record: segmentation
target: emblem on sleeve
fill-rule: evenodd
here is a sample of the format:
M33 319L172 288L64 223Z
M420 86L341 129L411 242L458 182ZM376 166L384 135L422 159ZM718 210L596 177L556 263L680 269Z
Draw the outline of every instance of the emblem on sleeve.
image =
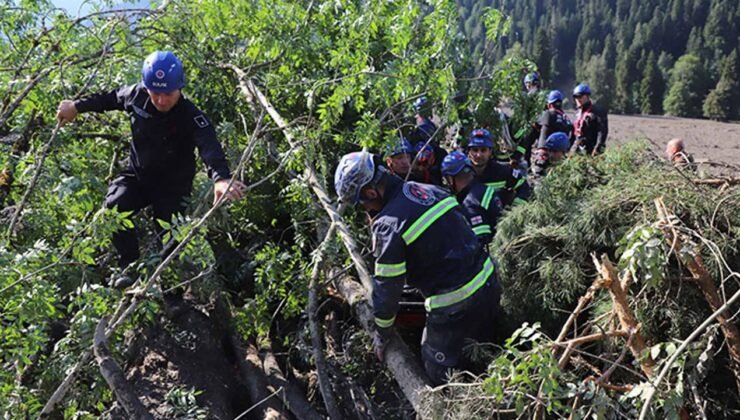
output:
M428 206L435 202L435 197L432 192L428 189L418 184L414 183L406 183L403 187L403 192L406 197L410 200L417 203L426 206Z
M478 215L479 216L475 216L470 219L471 225L477 225L482 223L483 221L482 216Z
M204 115L198 115L194 117L194 121L199 128L203 128L208 127L209 123L205 117Z

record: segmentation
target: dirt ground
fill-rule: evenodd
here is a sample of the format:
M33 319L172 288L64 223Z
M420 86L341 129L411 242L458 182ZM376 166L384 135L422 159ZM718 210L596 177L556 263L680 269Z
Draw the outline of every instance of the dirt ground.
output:
M620 144L636 138L647 138L654 144L653 149L663 158L666 142L672 138L679 137L683 139L687 150L698 161L708 160L722 162L735 165L740 165L740 122L724 123L706 120L655 116L613 115L609 116L609 136L606 144ZM576 115L570 115L574 119Z

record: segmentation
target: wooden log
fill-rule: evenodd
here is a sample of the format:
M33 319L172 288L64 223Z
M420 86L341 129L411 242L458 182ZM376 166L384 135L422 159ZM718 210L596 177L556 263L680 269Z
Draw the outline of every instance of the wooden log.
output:
M97 325L95 332L93 345L94 353L102 375L108 385L114 393L118 402L130 418L140 420L148 420L154 418L147 410L135 394L133 386L127 381L123 371L114 360L107 346L107 340L105 335L105 331L107 327L107 319L103 317Z
M430 389L430 382L420 364L417 357L412 353L398 335L394 332L385 350L385 362L406 397L417 412L421 412L422 406L422 395L425 391ZM361 284L349 276L343 276L336 280L336 287L339 292L352 307L362 326L369 332L374 331L374 317L372 308L365 297L366 293Z

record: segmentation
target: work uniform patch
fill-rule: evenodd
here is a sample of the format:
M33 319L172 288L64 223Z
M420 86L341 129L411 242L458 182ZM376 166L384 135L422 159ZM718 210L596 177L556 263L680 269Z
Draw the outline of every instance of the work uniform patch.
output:
M483 223L483 221L482 216L478 215L471 218L470 217L470 221L471 225L477 225Z
M424 206L428 206L435 202L435 198L432 192L418 184L414 183L406 183L403 187L403 194L410 200L416 203L420 204Z
M208 126L209 124L208 120L206 119L204 115L198 115L193 118L193 119L196 124L199 128L204 128Z

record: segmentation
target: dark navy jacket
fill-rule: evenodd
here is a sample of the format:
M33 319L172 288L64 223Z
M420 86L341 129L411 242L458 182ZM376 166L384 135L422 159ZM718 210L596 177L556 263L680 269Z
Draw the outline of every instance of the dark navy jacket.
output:
M545 111L539 116L538 123L541 127L537 147L539 148L543 147L546 140L551 134L558 132L562 132L566 134L571 138L573 130L573 125L569 118L562 110L555 109Z
M487 186L475 178L468 187L464 189L457 194L457 199L461 204L465 211L467 218L480 242L484 246L490 243L495 233L495 228L498 220L501 216L503 209L503 205L500 196L500 191L491 186Z
M392 176L385 190L386 204L374 219L372 225L375 262L374 289L372 295L376 326L386 328L393 325L405 281L410 286L416 288L426 297L452 291L466 284L480 272L487 258L456 199L439 187L413 182L404 182Z
M195 173L195 162L194 151L197 146L202 159L208 167L209 175L215 180L231 178L222 147L217 139L215 129L205 115L189 100L184 97L167 113L162 113L156 110L142 84L135 84L105 93L93 95L76 101L75 106L79 112L101 112L115 110L125 111L129 114L132 134L132 140L130 146L130 159L128 171L133 173L141 180L146 180L160 185L172 182L178 185L191 184Z
M501 192L500 197L504 206L520 204L529 199L532 190L526 180L526 175L519 170L513 168L509 165L491 160L483 171L478 177L481 182L498 190L505 189Z

